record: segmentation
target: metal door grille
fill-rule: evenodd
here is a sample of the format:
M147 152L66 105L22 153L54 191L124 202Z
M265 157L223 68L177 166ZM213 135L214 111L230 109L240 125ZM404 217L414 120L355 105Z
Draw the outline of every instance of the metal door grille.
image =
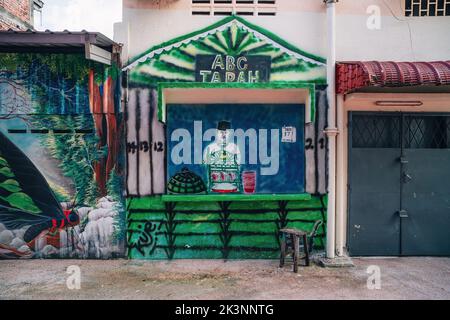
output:
M365 114L354 114L352 121L352 148L399 148L402 144L403 139L403 147L409 149L445 149L450 148L450 116L437 115L409 114L404 115L402 121L402 115L376 115L369 113Z
M433 116L413 115L409 115L405 117L404 127L405 129L404 138L404 147L414 149L424 148L439 149L445 149L450 148L450 116Z
M353 117L352 124L353 128L352 145L355 148L396 148L400 147L400 120L401 120L400 116L380 115L375 116L372 114L355 114Z

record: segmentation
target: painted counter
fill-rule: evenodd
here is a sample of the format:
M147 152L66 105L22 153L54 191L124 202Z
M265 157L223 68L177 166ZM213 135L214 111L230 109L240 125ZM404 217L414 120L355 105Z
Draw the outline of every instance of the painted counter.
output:
M128 257L136 259L277 259L279 255L279 243L278 232L281 228L292 227L310 230L316 220L326 220L326 196L301 195L224 195L184 196L169 195L135 198L128 199ZM325 230L321 229L315 245L323 248Z

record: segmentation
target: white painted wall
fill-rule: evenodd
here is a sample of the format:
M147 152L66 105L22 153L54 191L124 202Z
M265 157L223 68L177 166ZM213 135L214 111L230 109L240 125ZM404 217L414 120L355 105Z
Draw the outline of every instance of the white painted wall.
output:
M337 61L362 60L427 61L438 60L450 60L450 17L405 17L402 8L404 0L340 0L337 6ZM191 16L191 0L123 0L123 22L115 25L115 40L124 44L124 62L143 52L152 46L207 26L225 17L221 16ZM326 55L326 23L325 6L321 0L277 0L277 16L248 16L244 18L271 31L305 51L321 56ZM367 9L372 5L379 6L381 14L381 28L377 30L368 30L367 23L369 16Z

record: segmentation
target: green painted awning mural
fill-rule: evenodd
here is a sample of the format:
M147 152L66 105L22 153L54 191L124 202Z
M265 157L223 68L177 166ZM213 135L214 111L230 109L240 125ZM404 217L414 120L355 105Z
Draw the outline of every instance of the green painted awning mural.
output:
M270 57L271 63L270 82L295 82L326 83L326 61L322 58L302 51L269 31L255 25L238 16L230 16L208 27L174 39L151 48L141 55L131 60L124 70L129 71L131 83L146 85L162 82L196 82L196 57L200 55L227 55L235 57L242 56L261 56Z

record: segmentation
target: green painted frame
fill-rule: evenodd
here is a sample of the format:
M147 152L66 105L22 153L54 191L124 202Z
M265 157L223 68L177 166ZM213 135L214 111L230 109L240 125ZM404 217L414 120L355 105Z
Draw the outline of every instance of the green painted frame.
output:
M164 97L164 90L167 89L238 89L247 89L251 90L258 89L276 90L283 89L306 89L309 91L309 112L310 118L304 120L307 122L313 122L315 118L315 100L316 92L315 88L316 84L307 82L285 82L251 83L213 83L191 82L158 82L158 120L165 124L166 118L166 105Z

